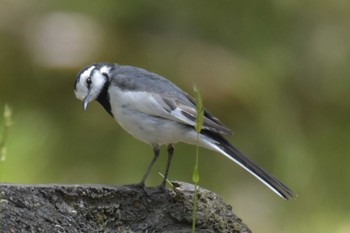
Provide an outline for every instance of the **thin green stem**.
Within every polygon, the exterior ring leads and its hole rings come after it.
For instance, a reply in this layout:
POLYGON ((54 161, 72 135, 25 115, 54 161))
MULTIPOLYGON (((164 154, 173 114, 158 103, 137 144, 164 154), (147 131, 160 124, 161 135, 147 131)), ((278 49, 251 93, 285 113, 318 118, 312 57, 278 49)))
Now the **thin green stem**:
POLYGON ((195 233, 196 227, 197 207, 198 186, 199 180, 199 152, 200 132, 201 131, 203 124, 204 112, 202 99, 199 91, 197 87, 195 85, 194 87, 195 94, 196 100, 196 112, 197 112, 195 129, 197 133, 196 158, 193 174, 192 179, 195 185, 194 195, 193 198, 193 212, 192 229, 192 233, 195 233))
MULTIPOLYGON (((6 104, 4 108, 3 119, 3 124, 2 129, 0 133, 0 165, 1 167, 1 162, 5 161, 7 152, 6 144, 8 136, 8 132, 11 125, 13 124, 12 119, 12 111, 10 107, 6 104)), ((0 176, 2 177, 2 175, 0 172, 0 176)), ((1 168, 0 171, 2 170, 1 168)))
POLYGON ((0 136, 0 161, 4 161, 6 158, 6 149, 5 145, 7 140, 8 135, 8 131, 11 125, 13 124, 12 119, 12 111, 10 107, 6 104, 4 108, 3 119, 3 125, 2 130, 0 136))
POLYGON ((193 214, 192 229, 192 233, 195 233, 196 225, 197 207, 198 186, 199 178, 199 173, 198 169, 199 159, 198 161, 199 153, 199 148, 198 144, 199 140, 199 133, 197 133, 197 139, 196 154, 196 158, 194 170, 193 176, 193 180, 195 184, 195 187, 193 201, 193 214))

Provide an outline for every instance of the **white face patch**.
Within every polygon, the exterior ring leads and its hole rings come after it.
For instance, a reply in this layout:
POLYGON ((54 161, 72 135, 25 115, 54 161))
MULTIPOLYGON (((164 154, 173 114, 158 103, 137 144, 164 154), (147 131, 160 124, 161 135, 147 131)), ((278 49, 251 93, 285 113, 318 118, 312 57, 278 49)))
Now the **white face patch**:
POLYGON ((87 94, 88 93, 88 89, 86 84, 86 80, 90 77, 92 70, 96 69, 95 68, 95 66, 92 66, 90 67, 80 74, 79 80, 77 84, 76 83, 76 87, 75 94, 77 99, 83 100, 87 94))
POLYGON ((102 66, 100 70, 101 73, 107 73, 108 74, 109 73, 111 68, 107 66, 102 66))
POLYGON ((76 88, 75 92, 76 98, 82 100, 87 96, 88 92, 89 91, 87 86, 86 81, 90 76, 93 69, 94 71, 95 67, 96 66, 90 66, 90 67, 80 74, 79 78, 78 79, 78 83, 76 84, 76 88))
POLYGON ((91 85, 91 92, 96 93, 97 96, 101 90, 106 82, 106 77, 101 74, 103 73, 99 70, 95 70, 91 77, 92 84, 91 85))
POLYGON ((96 66, 92 66, 90 67, 83 72, 80 76, 80 79, 84 79, 85 80, 91 75, 91 71, 96 68, 94 67, 96 66))
POLYGON ((97 67, 94 65, 92 65, 82 72, 79 77, 76 86, 75 94, 78 99, 82 100, 86 100, 89 102, 94 100, 98 97, 106 82, 106 78, 102 73, 108 73, 110 69, 106 66, 101 67, 97 67))

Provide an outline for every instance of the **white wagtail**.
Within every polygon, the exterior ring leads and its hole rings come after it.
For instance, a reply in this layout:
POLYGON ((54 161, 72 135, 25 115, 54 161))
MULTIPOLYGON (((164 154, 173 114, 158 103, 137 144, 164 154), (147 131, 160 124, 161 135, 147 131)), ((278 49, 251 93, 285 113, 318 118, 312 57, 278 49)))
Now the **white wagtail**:
POLYGON ((153 147, 154 156, 146 171, 139 185, 144 187, 146 179, 153 165, 159 156, 161 145, 167 145, 168 159, 163 181, 160 186, 164 190, 174 149, 173 143, 182 142, 194 145, 198 144, 202 147, 219 152, 242 167, 258 179, 273 191, 284 199, 288 199, 294 196, 292 190, 267 172, 243 154, 226 140, 223 136, 231 134, 231 130, 226 127, 214 116, 205 110, 203 127, 199 135, 199 143, 197 139, 197 133, 194 128, 197 116, 195 100, 170 81, 161 76, 143 69, 131 66, 107 63, 96 63, 82 69, 77 76, 74 86, 75 96, 83 102, 83 109, 86 110, 90 101, 97 100, 104 108, 129 134, 153 147))

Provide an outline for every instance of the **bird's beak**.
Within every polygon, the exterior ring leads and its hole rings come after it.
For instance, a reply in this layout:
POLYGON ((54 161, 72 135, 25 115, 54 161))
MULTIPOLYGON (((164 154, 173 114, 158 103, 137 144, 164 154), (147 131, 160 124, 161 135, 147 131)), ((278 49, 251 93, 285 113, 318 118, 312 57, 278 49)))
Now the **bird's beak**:
POLYGON ((91 98, 91 96, 90 91, 85 98, 83 100, 83 108, 85 112, 87 108, 91 98))

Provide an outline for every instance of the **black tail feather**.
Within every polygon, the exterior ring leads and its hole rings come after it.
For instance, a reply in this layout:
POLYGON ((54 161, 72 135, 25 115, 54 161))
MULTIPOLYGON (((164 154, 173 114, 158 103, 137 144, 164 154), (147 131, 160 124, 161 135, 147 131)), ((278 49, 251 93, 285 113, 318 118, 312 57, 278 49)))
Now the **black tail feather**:
POLYGON ((266 185, 275 192, 283 198, 288 200, 289 199, 295 197, 295 195, 292 190, 285 185, 276 178, 271 175, 257 164, 247 157, 231 144, 221 135, 217 133, 206 130, 202 130, 201 133, 204 136, 212 140, 212 141, 218 148, 224 152, 226 156, 233 160, 237 163, 255 176, 266 185))

